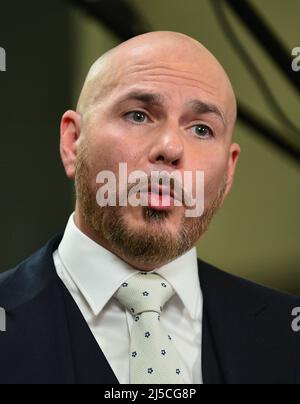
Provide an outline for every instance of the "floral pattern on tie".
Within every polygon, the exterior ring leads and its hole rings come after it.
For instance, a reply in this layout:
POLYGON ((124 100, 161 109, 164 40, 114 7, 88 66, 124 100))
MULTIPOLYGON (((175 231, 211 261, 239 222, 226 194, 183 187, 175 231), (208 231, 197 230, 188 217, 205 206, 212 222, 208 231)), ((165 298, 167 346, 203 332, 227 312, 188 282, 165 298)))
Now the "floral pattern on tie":
POLYGON ((139 273, 122 284, 115 296, 123 306, 128 309, 133 316, 133 325, 131 330, 130 347, 130 384, 183 384, 181 363, 173 340, 163 327, 160 320, 163 313, 163 309, 165 305, 173 296, 175 292, 171 285, 159 275, 154 273, 139 273))

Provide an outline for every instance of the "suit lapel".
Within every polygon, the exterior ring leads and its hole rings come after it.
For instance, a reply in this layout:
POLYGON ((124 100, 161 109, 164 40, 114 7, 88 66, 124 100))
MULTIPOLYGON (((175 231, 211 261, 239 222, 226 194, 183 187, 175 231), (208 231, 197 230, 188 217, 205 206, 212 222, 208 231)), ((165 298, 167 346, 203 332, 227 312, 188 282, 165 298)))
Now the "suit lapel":
POLYGON ((0 371, 0 380, 5 381, 13 380, 23 383, 71 384, 76 383, 114 384, 118 382, 104 355, 94 338, 78 307, 58 276, 54 264, 52 254, 57 249, 62 237, 60 234, 54 238, 43 248, 17 267, 3 282, 0 292, 0 306, 6 310, 7 322, 7 333, 0 333, 0 351, 1 361, 8 364, 4 374, 0 371))
POLYGON ((209 319, 209 315, 206 311, 206 307, 205 306, 203 311, 202 334, 202 375, 204 384, 224 384, 225 382, 223 371, 220 361, 219 355, 219 351, 217 349, 216 342, 214 338, 214 334, 209 319))
MULTIPOLYGON (((199 260, 199 270, 201 287, 204 299, 203 335, 202 356, 203 360, 202 367, 204 383, 209 384, 275 384, 290 383, 295 377, 295 370, 291 366, 293 359, 287 354, 287 350, 283 351, 284 341, 284 334, 281 335, 281 339, 274 339, 274 335, 280 335, 274 328, 276 317, 269 308, 269 304, 261 297, 261 293, 256 293, 256 285, 246 286, 247 282, 231 276, 199 260)), ((287 310, 286 326, 288 330, 288 312, 287 310)))
POLYGON ((76 384, 119 384, 119 383, 104 354, 100 348, 75 302, 69 292, 61 282, 61 291, 65 306, 69 343, 72 354, 72 360, 76 384))
POLYGON ((73 383, 74 379, 71 357, 71 353, 68 342, 68 336, 62 301, 56 282, 52 282, 36 296, 31 300, 12 308, 6 308, 7 324, 7 331, 0 334, 0 352, 1 362, 6 364, 3 368, 3 373, 0 368, 0 379, 2 383, 31 384, 68 384, 73 383))

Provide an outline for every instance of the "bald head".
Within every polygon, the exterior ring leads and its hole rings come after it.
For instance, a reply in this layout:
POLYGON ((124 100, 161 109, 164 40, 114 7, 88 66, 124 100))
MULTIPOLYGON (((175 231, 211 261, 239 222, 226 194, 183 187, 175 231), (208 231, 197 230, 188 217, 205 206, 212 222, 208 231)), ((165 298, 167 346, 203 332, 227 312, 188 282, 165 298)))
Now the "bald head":
POLYGON ((142 70, 155 64, 163 69, 167 68, 174 71, 174 79, 176 79, 176 72, 179 72, 189 80, 191 85, 203 85, 207 93, 218 93, 219 101, 224 104, 224 113, 233 128, 236 118, 236 98, 230 81, 224 69, 218 61, 204 46, 194 39, 181 33, 159 31, 145 34, 135 37, 123 43, 112 49, 99 58, 92 66, 88 74, 78 101, 77 112, 83 116, 89 114, 107 94, 120 86, 132 72, 144 71, 142 70))
MULTIPOLYGON (((108 52, 95 62, 88 74, 78 103, 77 112, 67 111, 63 116, 61 128, 61 154, 68 177, 75 180, 77 200, 76 209, 76 224, 90 237, 118 255, 134 267, 145 270, 152 270, 187 252, 197 241, 205 231, 212 217, 230 190, 239 153, 239 145, 231 143, 236 114, 236 104, 233 90, 225 71, 213 55, 203 46, 193 39, 181 34, 170 32, 153 32, 133 38, 108 52), (189 188, 199 201, 199 171, 205 173, 204 217, 186 218, 184 206, 160 207, 160 203, 151 200, 147 208, 128 206, 107 206, 99 208, 97 202, 99 173, 114 173, 116 178, 124 185, 120 169, 120 163, 125 163, 128 174, 143 173, 149 180, 153 173, 174 172, 186 181, 186 173, 193 173, 189 188)), ((113 193, 118 201, 128 196, 128 190, 113 186, 113 193)), ((124 184, 130 183, 132 192, 132 180, 128 177, 124 184)))

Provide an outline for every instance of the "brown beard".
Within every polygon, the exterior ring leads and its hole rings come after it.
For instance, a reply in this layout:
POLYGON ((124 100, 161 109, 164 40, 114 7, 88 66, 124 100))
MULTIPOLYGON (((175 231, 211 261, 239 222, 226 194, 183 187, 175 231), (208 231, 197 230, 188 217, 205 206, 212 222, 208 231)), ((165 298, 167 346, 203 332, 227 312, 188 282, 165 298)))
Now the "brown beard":
POLYGON ((154 267, 158 267, 164 263, 169 262, 181 256, 190 250, 194 246, 207 230, 212 219, 217 211, 222 205, 226 188, 226 183, 227 179, 226 174, 215 199, 205 209, 201 217, 191 218, 186 218, 184 214, 178 231, 175 235, 164 224, 172 213, 168 211, 159 211, 146 207, 142 207, 144 221, 148 224, 156 223, 154 227, 147 225, 141 229, 132 229, 126 224, 122 211, 127 207, 115 206, 100 207, 97 203, 96 198, 97 187, 90 183, 91 179, 90 171, 88 165, 88 156, 85 143, 79 149, 76 169, 75 182, 76 195, 79 212, 85 223, 100 239, 104 239, 109 243, 111 250, 129 262, 131 261, 145 265, 150 265, 154 267))

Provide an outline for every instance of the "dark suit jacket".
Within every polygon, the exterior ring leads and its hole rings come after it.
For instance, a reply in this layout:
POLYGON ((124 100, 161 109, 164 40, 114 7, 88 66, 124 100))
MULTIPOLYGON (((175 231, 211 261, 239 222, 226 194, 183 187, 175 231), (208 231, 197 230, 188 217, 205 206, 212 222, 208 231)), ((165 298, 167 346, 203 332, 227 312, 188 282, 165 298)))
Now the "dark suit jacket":
MULTIPOLYGON (((77 383, 118 384, 118 381, 88 327, 76 304, 56 273, 52 256, 53 251, 57 249, 61 239, 61 235, 51 240, 39 251, 15 268, 0 275, 0 306, 6 310, 7 322, 7 332, 0 332, 0 383, 30 383, 72 384, 77 383)), ((225 273, 199 259, 200 282, 204 298, 202 361, 202 371, 205 384, 290 384, 300 383, 300 335, 292 331, 292 311, 294 307, 300 307, 299 299, 259 286, 225 273)))

